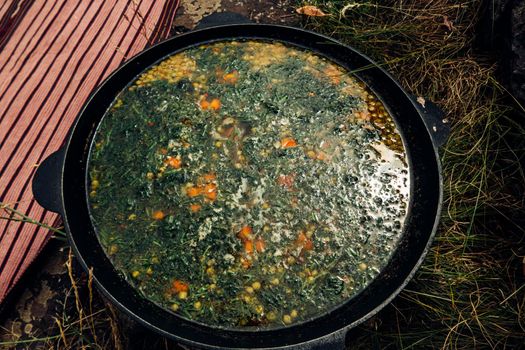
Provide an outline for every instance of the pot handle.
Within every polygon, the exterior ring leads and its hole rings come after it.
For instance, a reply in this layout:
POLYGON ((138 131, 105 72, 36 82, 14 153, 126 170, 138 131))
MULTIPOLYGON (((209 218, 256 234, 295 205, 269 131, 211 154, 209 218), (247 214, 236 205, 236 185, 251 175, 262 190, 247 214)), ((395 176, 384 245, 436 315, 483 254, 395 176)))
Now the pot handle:
POLYGON ((196 25, 195 29, 203 29, 205 28, 226 25, 238 24, 253 23, 250 19, 238 13, 232 12, 215 12, 205 17, 196 25))
POLYGON ((61 180, 62 166, 64 162, 65 154, 65 148, 61 148, 50 155, 38 166, 32 182, 32 189, 34 197, 39 204, 47 210, 61 214, 62 212, 61 187, 61 180))
POLYGON ((413 104, 417 108, 421 115, 426 127, 430 134, 435 148, 437 149, 446 143, 450 134, 451 128, 449 123, 444 117, 445 113, 434 103, 425 99, 420 102, 416 96, 410 95, 413 104))

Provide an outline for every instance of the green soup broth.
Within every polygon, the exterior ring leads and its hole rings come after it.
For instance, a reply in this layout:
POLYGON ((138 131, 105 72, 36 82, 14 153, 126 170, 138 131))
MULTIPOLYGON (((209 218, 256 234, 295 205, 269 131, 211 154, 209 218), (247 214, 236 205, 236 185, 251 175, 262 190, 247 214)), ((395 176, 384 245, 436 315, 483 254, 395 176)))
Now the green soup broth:
POLYGON ((389 260, 402 234, 409 198, 409 171, 401 138, 392 119, 383 105, 364 84, 340 66, 314 53, 283 44, 258 41, 229 41, 198 46, 170 56, 143 73, 117 97, 99 125, 91 151, 89 169, 91 215, 101 244, 117 270, 146 298, 188 319, 225 328, 274 328, 305 321, 333 309, 361 291, 376 277, 389 260))

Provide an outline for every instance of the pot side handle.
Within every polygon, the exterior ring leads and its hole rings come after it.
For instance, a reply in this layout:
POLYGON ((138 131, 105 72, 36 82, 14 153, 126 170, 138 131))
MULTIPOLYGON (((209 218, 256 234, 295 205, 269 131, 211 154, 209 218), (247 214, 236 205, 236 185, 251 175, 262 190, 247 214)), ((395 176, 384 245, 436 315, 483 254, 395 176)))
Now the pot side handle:
POLYGON ((32 189, 34 197, 39 204, 47 210, 61 214, 62 212, 61 187, 61 179, 62 167, 65 156, 65 152, 64 148, 61 148, 47 157, 38 167, 32 182, 32 189))
POLYGON ((445 144, 449 137, 451 129, 450 125, 444 117, 445 113, 434 103, 425 99, 424 102, 419 102, 417 96, 411 95, 412 104, 417 108, 421 115, 426 127, 430 134, 435 148, 437 149, 445 144))

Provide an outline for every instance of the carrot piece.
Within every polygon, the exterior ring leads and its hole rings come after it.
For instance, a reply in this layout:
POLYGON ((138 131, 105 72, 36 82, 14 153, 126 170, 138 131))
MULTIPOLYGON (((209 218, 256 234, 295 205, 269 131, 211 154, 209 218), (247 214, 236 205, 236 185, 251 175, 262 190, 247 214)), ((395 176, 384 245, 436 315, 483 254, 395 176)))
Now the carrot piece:
POLYGON ((190 208, 191 212, 195 213, 199 211, 201 209, 201 205, 196 203, 194 203, 190 205, 190 208))
POLYGON ((309 251, 313 249, 314 248, 313 241, 310 239, 306 239, 306 240, 303 245, 303 249, 306 251, 309 251))
POLYGON ((202 99, 199 104, 202 110, 205 110, 209 108, 210 107, 210 103, 205 99, 202 99))
POLYGON ((175 169, 177 169, 181 168, 182 164, 182 159, 181 161, 180 157, 169 157, 163 162, 167 165, 175 169))
POLYGON ((241 264, 244 269, 246 269, 250 268, 252 264, 251 260, 247 259, 243 257, 241 259, 241 264))
POLYGON ((251 239, 251 236, 253 231, 251 227, 249 226, 245 226, 243 227, 242 227, 238 234, 238 236, 242 241, 246 241, 251 239))
POLYGON ((217 185, 213 183, 207 183, 204 187, 203 191, 206 198, 207 198, 213 201, 214 200, 216 199, 217 195, 217 185))
POLYGON ((162 210, 158 210, 154 212, 153 211, 152 217, 153 219, 158 220, 162 220, 165 216, 164 212, 162 210))
POLYGON ((219 99, 216 98, 212 100, 209 105, 209 108, 213 109, 215 111, 219 110, 221 106, 221 103, 219 99))
POLYGON ((223 78, 224 82, 230 84, 234 84, 237 82, 238 78, 238 72, 235 70, 231 72, 224 75, 223 78))
POLYGON ((189 285, 186 283, 180 280, 174 280, 172 284, 172 292, 177 293, 184 292, 188 292, 189 290, 189 285))
POLYGON ((213 192, 206 193, 206 198, 210 200, 211 201, 212 201, 216 200, 217 196, 217 192, 215 191, 213 192))
POLYGON ((207 173, 209 174, 204 174, 203 177, 202 177, 205 182, 213 182, 216 178, 216 177, 215 173, 207 173))
POLYGON ((281 140, 281 147, 284 148, 292 148, 297 146, 297 141, 290 137, 286 137, 282 139, 281 140))
POLYGON ((296 244, 300 245, 304 245, 307 239, 307 237, 304 232, 301 231, 298 236, 296 240, 296 244))
POLYGON ((255 243, 255 247, 258 253, 259 252, 263 252, 265 248, 265 243, 263 239, 262 238, 258 238, 255 243))
POLYGON ((166 148, 160 148, 159 151, 160 154, 164 155, 168 154, 166 153, 168 152, 166 148))
POLYGON ((207 183, 204 187, 204 192, 207 193, 216 192, 217 188, 217 185, 214 183, 207 183))
POLYGON ((186 193, 188 197, 192 198, 197 196, 200 195, 202 190, 199 188, 195 187, 191 186, 193 187, 189 187, 186 189, 186 193))
POLYGON ((246 253, 249 254, 253 254, 254 250, 254 246, 253 241, 249 240, 245 240, 247 241, 244 241, 244 248, 246 253))
POLYGON ((298 246, 302 246, 303 250, 308 251, 312 250, 314 248, 313 241, 309 238, 306 235, 302 230, 298 235, 298 236, 295 242, 298 246))

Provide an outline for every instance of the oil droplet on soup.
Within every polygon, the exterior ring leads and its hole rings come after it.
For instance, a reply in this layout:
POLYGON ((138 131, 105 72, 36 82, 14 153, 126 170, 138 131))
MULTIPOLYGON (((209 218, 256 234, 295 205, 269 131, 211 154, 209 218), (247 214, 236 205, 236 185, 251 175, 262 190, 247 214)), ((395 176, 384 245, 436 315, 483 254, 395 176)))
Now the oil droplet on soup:
POLYGON ((228 328, 252 327, 267 328, 282 327, 313 318, 336 307, 358 293, 376 277, 389 260, 402 234, 409 198, 409 173, 402 141, 395 124, 384 105, 366 86, 340 66, 316 54, 282 44, 259 41, 227 41, 191 48, 167 58, 137 77, 116 99, 99 126, 91 152, 89 172, 91 215, 101 243, 114 265, 144 297, 181 316, 210 325, 228 328))

